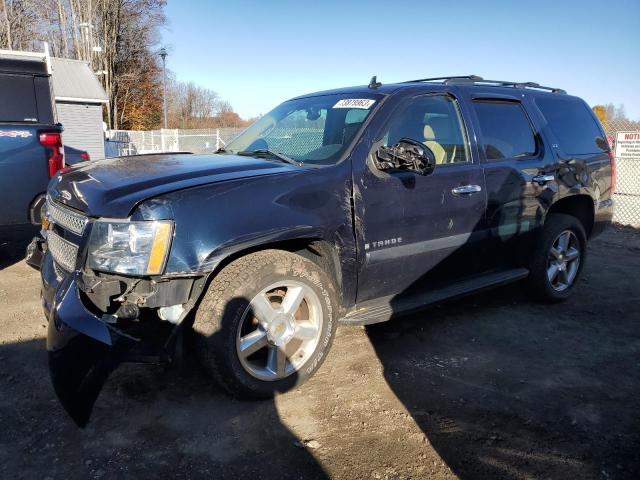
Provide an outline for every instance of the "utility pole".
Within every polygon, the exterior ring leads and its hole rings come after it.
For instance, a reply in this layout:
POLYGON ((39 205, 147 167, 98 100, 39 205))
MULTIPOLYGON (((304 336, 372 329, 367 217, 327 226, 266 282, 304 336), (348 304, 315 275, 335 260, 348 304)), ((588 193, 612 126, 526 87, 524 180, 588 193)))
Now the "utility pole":
POLYGON ((163 103, 164 125, 164 129, 167 129, 167 114, 166 91, 166 58, 168 54, 164 47, 160 50, 159 54, 162 59, 163 65, 163 103))

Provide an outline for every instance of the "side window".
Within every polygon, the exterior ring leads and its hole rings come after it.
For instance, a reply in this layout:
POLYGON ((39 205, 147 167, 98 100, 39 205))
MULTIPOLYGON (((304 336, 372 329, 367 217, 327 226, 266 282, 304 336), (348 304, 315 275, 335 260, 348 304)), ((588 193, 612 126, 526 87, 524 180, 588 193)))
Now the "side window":
POLYGON ((0 104, 2 107, 0 110, 0 121, 7 122, 38 122, 38 117, 33 75, 22 75, 0 74, 0 104))
POLYGON ((481 144, 486 156, 487 160, 497 160, 509 158, 521 158, 533 156, 537 153, 536 141, 532 127, 520 103, 505 101, 474 101, 474 106, 479 122, 482 138, 481 144))
POLYGON ((556 95, 551 98, 543 97, 537 98, 535 102, 547 121, 551 130, 557 138, 562 150, 568 154, 585 154, 598 153, 603 150, 597 146, 596 140, 602 136, 601 132, 592 113, 581 100, 556 95))
POLYGON ((384 137, 385 145, 393 145, 403 138, 409 138, 423 143, 433 151, 438 165, 471 161, 461 116, 456 101, 451 97, 444 95, 429 95, 427 96, 417 97, 402 111, 391 119, 390 126, 384 137))

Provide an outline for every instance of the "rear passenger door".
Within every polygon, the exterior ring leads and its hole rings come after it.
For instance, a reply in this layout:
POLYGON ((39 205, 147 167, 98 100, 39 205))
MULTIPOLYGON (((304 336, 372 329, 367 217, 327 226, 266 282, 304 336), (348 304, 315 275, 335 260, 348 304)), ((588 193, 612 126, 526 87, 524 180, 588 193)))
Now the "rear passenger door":
POLYGON ((527 265, 529 252, 532 246, 533 233, 544 218, 545 204, 550 204, 555 191, 555 183, 550 181, 539 183, 534 180, 549 170, 553 170, 554 157, 550 147, 539 133, 539 124, 531 113, 524 94, 519 97, 503 95, 497 96, 492 92, 472 92, 469 98, 478 133, 478 143, 484 171, 487 191, 487 225, 490 238, 482 259, 486 269, 497 268, 509 268, 527 265))

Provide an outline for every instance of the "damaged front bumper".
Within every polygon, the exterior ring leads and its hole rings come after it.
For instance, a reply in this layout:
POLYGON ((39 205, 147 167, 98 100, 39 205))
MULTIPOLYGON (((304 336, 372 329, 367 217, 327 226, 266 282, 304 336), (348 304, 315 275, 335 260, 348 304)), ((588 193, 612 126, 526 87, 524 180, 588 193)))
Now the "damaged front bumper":
POLYGON ((80 426, 86 426, 94 404, 105 382, 112 371, 125 359, 127 354, 140 339, 119 332, 89 311, 83 304, 77 285, 77 271, 66 276, 57 288, 50 305, 47 344, 50 374, 54 389, 61 403, 72 419, 80 426))
POLYGON ((150 319, 136 318, 129 321, 120 321, 113 315, 102 312, 88 296, 86 279, 81 271, 63 272, 55 264, 44 240, 36 236, 27 249, 27 263, 41 272, 42 286, 41 290, 43 310, 49 322, 47 336, 47 346, 51 379, 56 393, 62 405, 77 425, 84 426, 88 423, 93 407, 102 388, 108 377, 122 362, 131 361, 142 363, 161 363, 170 361, 170 353, 179 326, 158 319, 154 312, 150 319))

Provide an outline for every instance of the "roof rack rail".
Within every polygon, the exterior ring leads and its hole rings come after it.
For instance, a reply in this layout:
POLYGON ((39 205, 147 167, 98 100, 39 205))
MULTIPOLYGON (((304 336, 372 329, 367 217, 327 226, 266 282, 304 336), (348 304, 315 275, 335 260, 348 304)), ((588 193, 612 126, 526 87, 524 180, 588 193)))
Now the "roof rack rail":
POLYGON ((475 75, 468 75, 466 76, 450 76, 440 77, 426 78, 406 81, 401 83, 431 82, 429 81, 442 81, 445 83, 453 83, 472 82, 483 81, 482 77, 475 75))
POLYGON ((510 86, 516 88, 531 88, 550 91, 554 93, 566 94, 565 90, 559 88, 543 86, 534 82, 520 82, 496 80, 488 80, 476 75, 468 75, 464 76, 457 76, 439 77, 419 79, 407 81, 401 83, 408 83, 425 82, 440 81, 447 85, 452 84, 463 84, 467 83, 504 86, 510 86))

